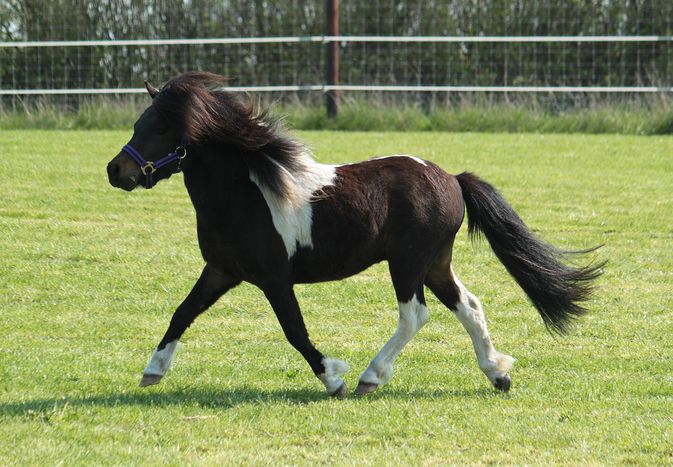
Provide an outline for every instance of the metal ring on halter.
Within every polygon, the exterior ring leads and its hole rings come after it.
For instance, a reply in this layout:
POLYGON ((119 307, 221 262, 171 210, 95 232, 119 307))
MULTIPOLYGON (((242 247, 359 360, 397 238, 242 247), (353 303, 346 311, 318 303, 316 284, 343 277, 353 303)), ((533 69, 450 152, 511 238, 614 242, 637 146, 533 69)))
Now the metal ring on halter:
POLYGON ((187 155, 187 150, 186 146, 178 146, 175 151, 176 154, 179 154, 180 149, 181 150, 183 151, 182 155, 178 155, 177 158, 177 169, 176 167, 177 172, 181 172, 181 165, 182 161, 187 155))
POLYGON ((174 152, 176 153, 178 159, 184 159, 187 155, 187 150, 186 146, 178 146, 175 150, 174 152), (182 150, 184 154, 180 155, 179 156, 179 151, 182 150))
POLYGON ((152 161, 148 161, 145 166, 144 164, 140 169, 143 175, 153 174, 157 170, 154 166, 152 161))

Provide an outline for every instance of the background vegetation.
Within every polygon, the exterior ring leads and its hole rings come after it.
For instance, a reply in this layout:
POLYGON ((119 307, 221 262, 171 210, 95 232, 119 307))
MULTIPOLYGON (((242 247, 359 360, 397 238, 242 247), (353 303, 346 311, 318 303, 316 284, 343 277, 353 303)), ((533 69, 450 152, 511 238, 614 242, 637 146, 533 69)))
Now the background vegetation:
MULTIPOLYGON (((561 110, 553 103, 537 97, 519 97, 508 101, 495 97, 465 97, 450 105, 435 103, 425 106, 388 96, 375 95, 368 97, 348 97, 343 100, 337 118, 327 118, 324 108, 313 100, 275 100, 266 95, 255 104, 262 107, 270 106, 275 114, 283 118, 290 128, 305 130, 395 131, 506 132, 567 133, 656 135, 673 133, 673 99, 663 96, 653 96, 626 101, 593 100, 586 105, 561 110)), ((74 108, 44 100, 25 102, 11 109, 0 110, 0 129, 47 129, 62 130, 85 129, 127 129, 131 127, 144 108, 150 104, 149 98, 145 95, 132 99, 95 98, 83 101, 74 108)))
MULTIPOLYGON (((249 464, 534 464, 670 464, 672 456, 673 354, 673 258, 671 137, 416 133, 302 132, 322 162, 347 162, 390 153, 414 153, 434 161, 453 173, 472 169, 496 185, 533 229, 560 248, 580 248, 605 243, 597 255, 610 260, 590 306, 592 311, 568 337, 554 338, 546 333, 539 317, 485 244, 470 245, 463 230, 456 244, 455 268, 464 283, 483 301, 496 347, 516 357, 512 391, 506 395, 493 390, 478 369, 469 339, 451 313, 430 297, 431 320, 402 354, 390 385, 364 399, 331 400, 285 338, 261 292, 244 285, 227 294, 186 333, 174 367, 159 387, 137 388, 141 372, 178 302, 185 296, 203 267, 195 237, 194 215, 179 175, 150 191, 122 192, 107 185, 104 165, 130 137, 128 131, 3 131, 1 141, 0 188, 0 464, 249 464)), ((325 352, 350 362, 347 383, 353 388, 361 371, 395 329, 397 311, 385 264, 379 265, 347 281, 296 287, 311 336, 325 352)))
MULTIPOLYGON (((341 82, 351 84, 468 85, 671 86, 673 77, 672 42, 563 43, 461 43, 455 44, 341 43, 341 82)), ((0 41, 36 41, 324 35, 325 2, 310 0, 143 1, 0 0, 0 41)), ((324 46, 320 43, 301 42, 294 44, 211 45, 39 48, 0 48, 0 88, 114 88, 138 87, 146 77, 160 83, 182 72, 195 69, 213 71, 230 77, 233 85, 320 84, 324 81, 324 46)), ((669 0, 549 0, 541 1, 503 0, 350 0, 340 2, 340 35, 517 36, 673 35, 673 3, 669 0)), ((405 101, 423 103, 428 94, 405 94, 405 101)), ((451 96, 441 94, 435 98, 450 101, 451 96)), ((572 98, 563 104, 578 104, 572 98)))

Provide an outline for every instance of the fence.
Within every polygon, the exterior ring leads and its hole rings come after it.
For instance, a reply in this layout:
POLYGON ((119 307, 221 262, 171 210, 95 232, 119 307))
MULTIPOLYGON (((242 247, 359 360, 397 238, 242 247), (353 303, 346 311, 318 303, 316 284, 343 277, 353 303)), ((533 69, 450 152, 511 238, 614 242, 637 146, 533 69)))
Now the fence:
POLYGON ((566 93, 673 93, 673 3, 668 0, 559 1, 489 0, 458 1, 420 0, 377 0, 327 1, 281 0, 275 2, 234 0, 173 2, 160 0, 145 1, 83 2, 76 0, 0 0, 6 7, 0 15, 0 96, 50 95, 127 94, 142 92, 142 78, 160 82, 187 69, 205 69, 230 76, 233 91, 316 93, 361 92, 365 91, 455 93, 469 92, 566 93), (341 14, 334 15, 337 6, 341 14))

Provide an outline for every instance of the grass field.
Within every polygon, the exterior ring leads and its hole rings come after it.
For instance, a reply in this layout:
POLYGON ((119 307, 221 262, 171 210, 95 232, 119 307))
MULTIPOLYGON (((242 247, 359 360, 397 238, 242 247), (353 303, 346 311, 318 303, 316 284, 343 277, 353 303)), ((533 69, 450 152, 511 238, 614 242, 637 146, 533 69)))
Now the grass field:
MULTIPOLYGON (((299 355, 288 345, 262 293, 246 284, 227 294, 186 333, 173 369, 158 387, 137 388, 141 372, 176 308, 203 267, 195 237, 194 215, 179 175, 149 191, 126 193, 107 186, 105 164, 129 138, 129 132, 3 131, 0 140, 0 465, 102 464, 462 464, 466 463, 673 464, 673 137, 416 133, 300 133, 324 163, 356 160, 384 154, 413 153, 434 161, 455 174, 469 168, 497 186, 539 235, 563 248, 580 248, 605 243, 597 257, 610 259, 590 306, 593 311, 565 338, 548 335, 537 314, 485 244, 471 245, 462 230, 456 248, 455 270, 465 284, 483 301, 495 346, 517 358, 508 395, 495 391, 480 372, 467 335, 451 313, 429 296, 430 321, 399 358, 392 382, 369 398, 330 400, 299 355)), ((296 287, 311 336, 323 352, 350 362, 346 382, 354 389, 359 374, 395 329, 397 310, 384 263, 343 282, 296 287)))

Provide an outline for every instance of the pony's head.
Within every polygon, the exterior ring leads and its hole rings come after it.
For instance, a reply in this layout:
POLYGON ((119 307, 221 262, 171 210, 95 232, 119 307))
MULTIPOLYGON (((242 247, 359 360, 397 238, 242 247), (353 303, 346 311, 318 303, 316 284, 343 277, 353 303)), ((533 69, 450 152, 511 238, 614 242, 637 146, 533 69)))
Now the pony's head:
POLYGON ((171 80, 159 90, 146 81, 145 85, 149 94, 152 98, 152 103, 142 114, 135 124, 133 136, 119 154, 111 160, 107 167, 108 177, 111 185, 130 191, 139 185, 150 189, 157 181, 169 177, 180 168, 181 159, 185 156, 189 144, 228 135, 234 140, 246 140, 248 133, 246 124, 250 119, 251 109, 230 93, 218 90, 226 83, 223 77, 211 73, 191 72, 179 76, 171 80))
POLYGON ((149 189, 158 181, 179 171, 184 158, 185 168, 203 154, 210 154, 225 161, 230 157, 236 157, 247 166, 253 178, 283 199, 294 199, 296 179, 301 179, 303 174, 310 172, 314 163, 308 150, 295 140, 284 135, 280 123, 265 111, 257 111, 250 100, 225 90, 226 78, 215 74, 202 72, 188 72, 172 79, 159 90, 146 82, 146 88, 152 98, 152 103, 144 112, 135 124, 133 137, 117 156, 109 163, 107 168, 110 185, 129 191, 139 185, 149 189))
POLYGON ((134 125, 134 133, 127 145, 109 163, 107 167, 108 178, 111 185, 129 191, 139 185, 149 188, 158 180, 169 177, 176 170, 178 161, 155 168, 154 164, 165 156, 171 153, 182 141, 180 130, 167 116, 162 114, 154 104, 160 91, 146 81, 145 85, 154 103, 146 109, 134 125))

